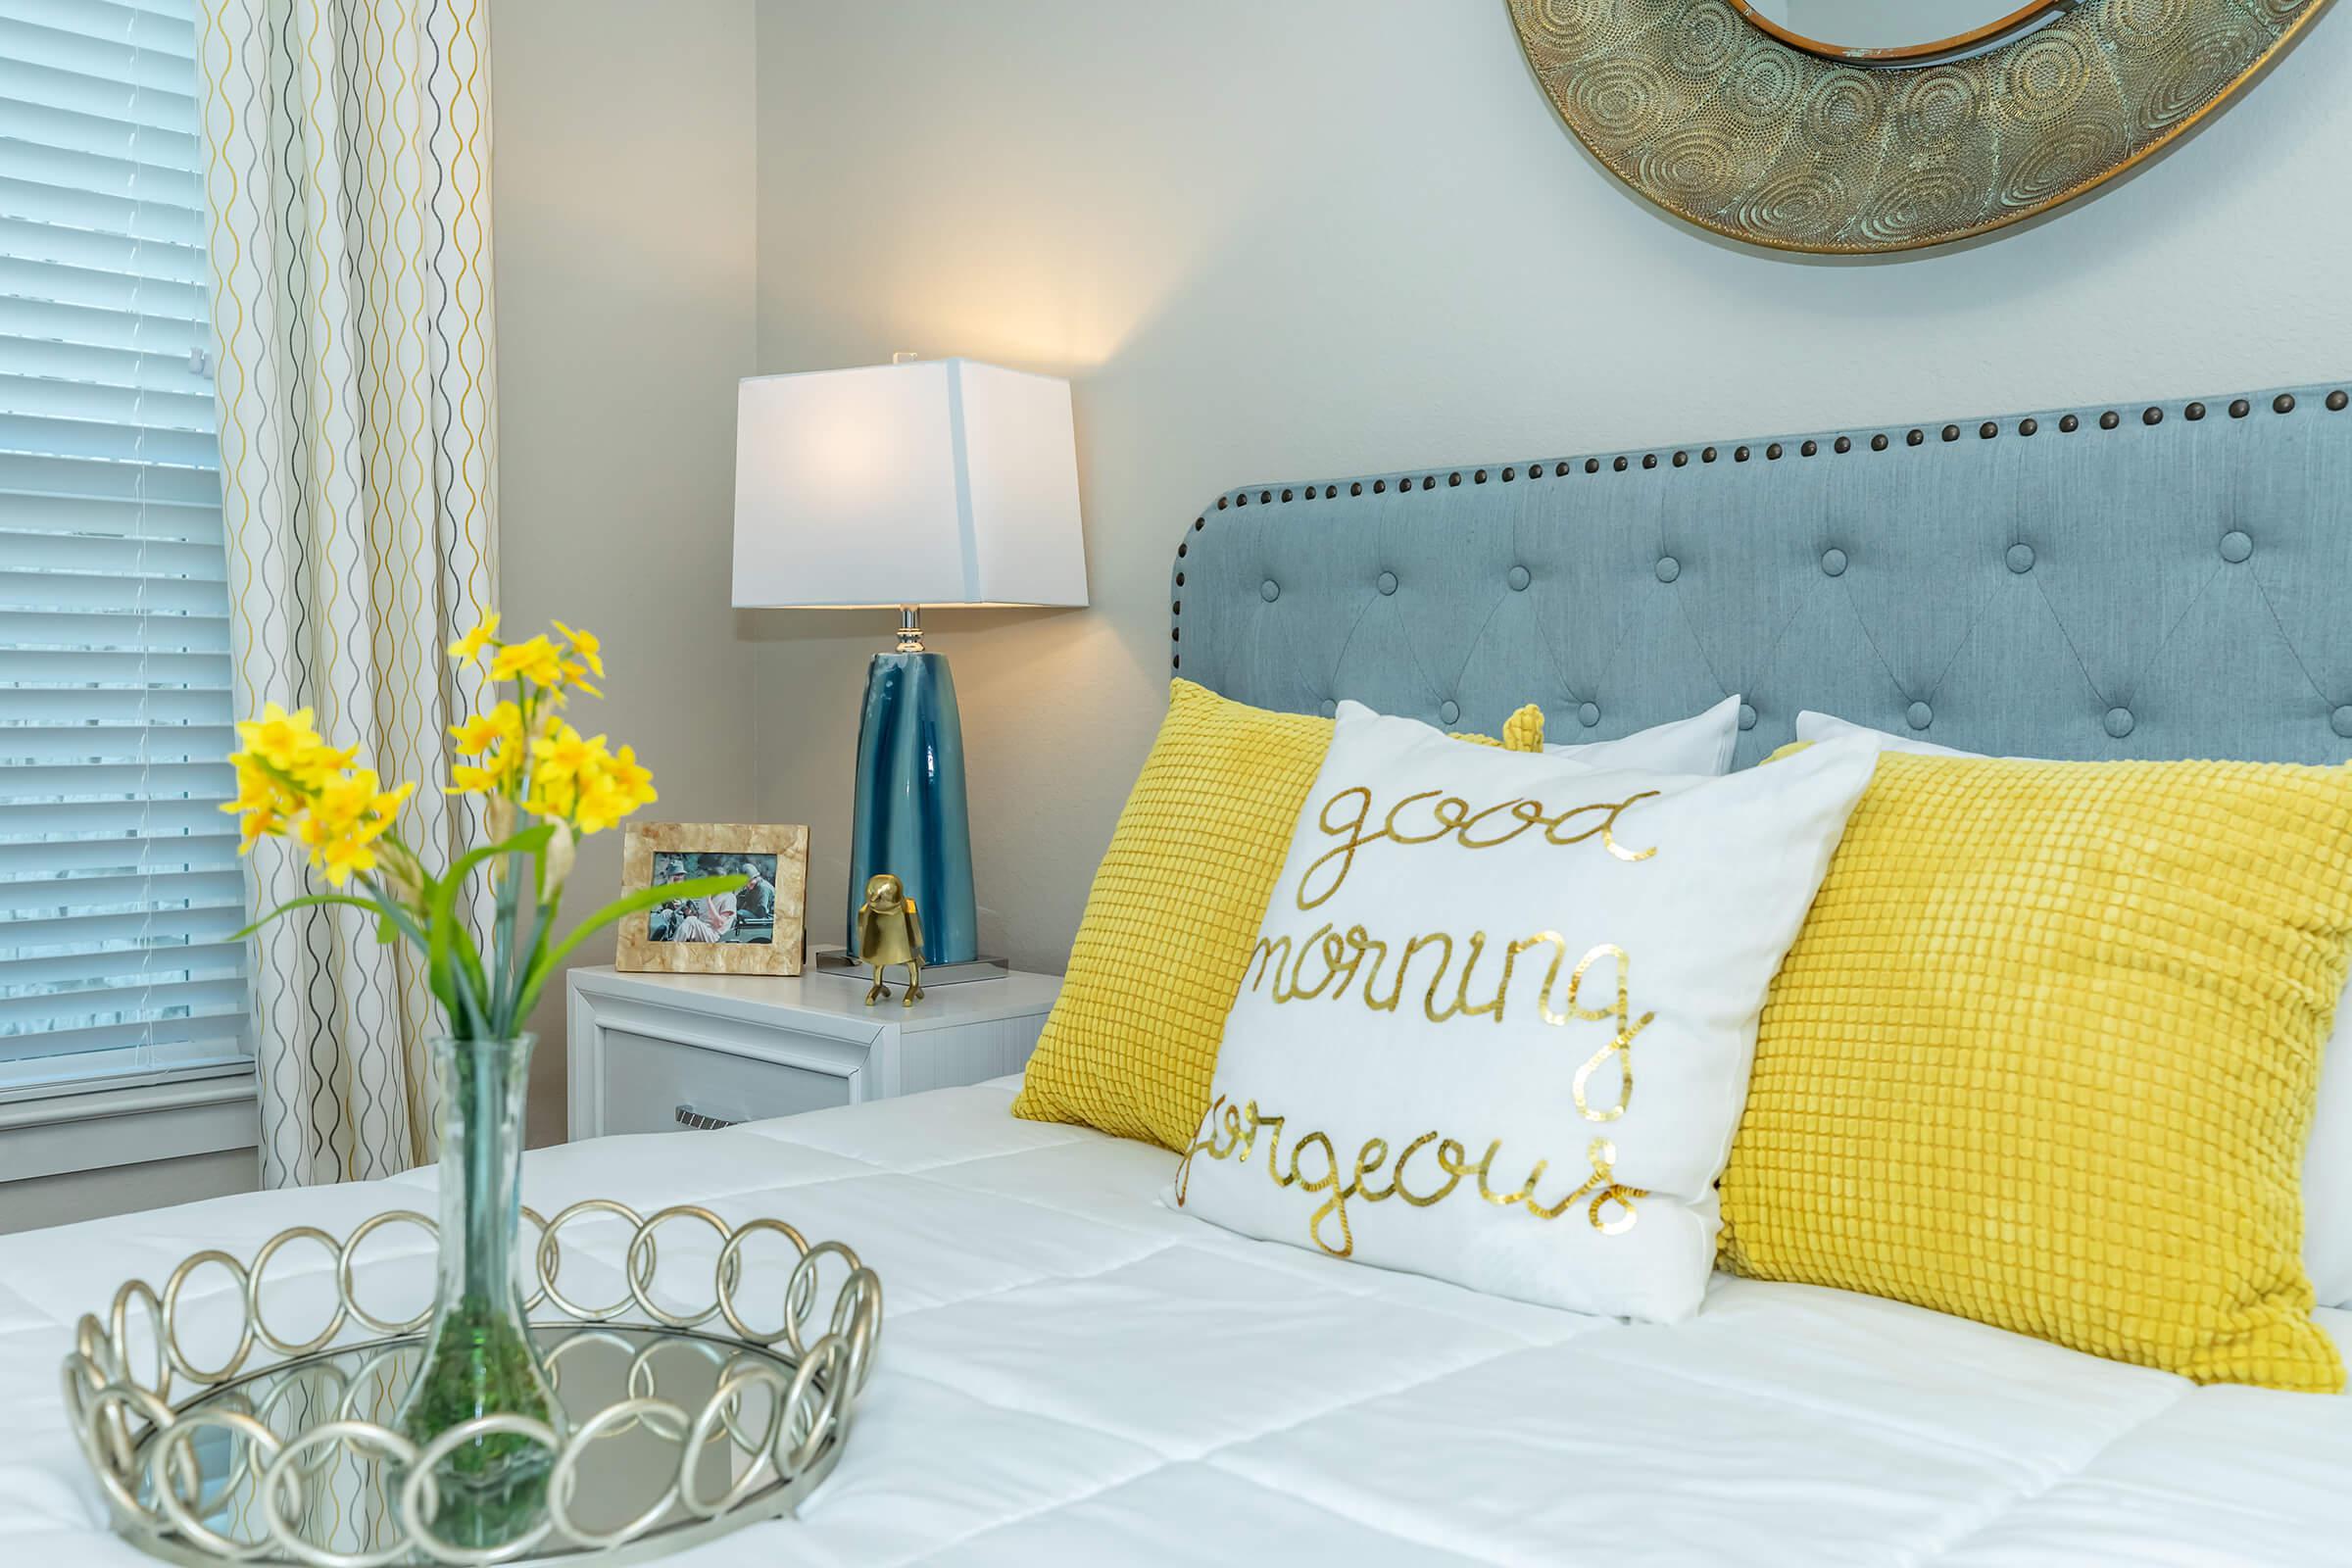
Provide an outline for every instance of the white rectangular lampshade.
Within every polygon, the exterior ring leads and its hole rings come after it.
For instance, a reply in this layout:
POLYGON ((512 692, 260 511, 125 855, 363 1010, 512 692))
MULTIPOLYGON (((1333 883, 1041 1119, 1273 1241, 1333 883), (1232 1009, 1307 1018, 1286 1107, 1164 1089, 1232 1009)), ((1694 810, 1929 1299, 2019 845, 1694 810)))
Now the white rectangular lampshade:
POLYGON ((1088 602, 1068 382, 956 359, 745 378, 739 390, 733 604, 738 607, 858 607, 985 605, 1084 606, 1088 602))

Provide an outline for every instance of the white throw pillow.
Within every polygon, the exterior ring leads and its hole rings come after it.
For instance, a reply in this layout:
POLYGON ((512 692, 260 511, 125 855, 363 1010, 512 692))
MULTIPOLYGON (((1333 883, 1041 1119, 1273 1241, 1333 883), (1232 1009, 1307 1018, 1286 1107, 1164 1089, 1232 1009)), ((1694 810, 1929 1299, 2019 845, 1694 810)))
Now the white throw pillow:
POLYGON ((1452 1281, 1476 1290, 1588 1312, 1674 1321, 1698 1309, 1713 1261, 1719 1218, 1714 1189, 1743 1105, 1759 1009, 1875 762, 1870 746, 1817 747, 1776 767, 1717 777, 1590 767, 1580 760, 1463 747, 1429 726, 1346 704, 1300 818, 1223 1038, 1208 1111, 1170 1192, 1175 1203, 1235 1231, 1452 1281))
MULTIPOLYGON (((2314 1115, 2309 1134, 2301 1181, 2305 1214, 2304 1264, 2320 1304, 2352 1307, 2352 986, 2348 986, 2338 1003, 2333 1027, 2324 1054, 2314 1115)), ((1797 715, 1797 739, 1820 742, 1859 739, 1875 742, 1881 750, 1911 754, 1961 757, 1981 756, 1872 729, 1808 710, 1797 715)))
POLYGON ((1796 738, 1801 741, 1822 742, 1843 739, 1863 739, 1874 745, 1878 750, 1912 755, 1957 758, 1976 758, 1985 755, 1968 752, 1890 732, 1877 730, 1814 710, 1800 710, 1796 722, 1796 738))
MULTIPOLYGON (((1736 693, 1698 714, 1656 725, 1615 740, 1576 744, 1546 744, 1543 751, 1596 767, 1639 767, 1656 771, 1718 777, 1729 772, 1739 734, 1738 720, 1742 698, 1736 693)), ((1549 727, 1558 730, 1566 721, 1558 714, 1546 714, 1549 727)))

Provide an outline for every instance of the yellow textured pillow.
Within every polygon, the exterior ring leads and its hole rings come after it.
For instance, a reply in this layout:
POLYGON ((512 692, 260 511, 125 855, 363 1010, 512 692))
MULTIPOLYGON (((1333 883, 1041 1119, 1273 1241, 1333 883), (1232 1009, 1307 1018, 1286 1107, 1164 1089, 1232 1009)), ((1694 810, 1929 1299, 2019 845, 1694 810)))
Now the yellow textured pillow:
POLYGON ((1724 1261, 1741 1273, 1890 1297, 2201 1381, 2335 1392, 2345 1380, 2335 1348, 2310 1317, 2314 1295, 2303 1270, 2299 1171, 2324 1049, 2352 940, 2352 770, 2230 761, 2070 763, 1883 756, 1763 1010, 1746 1109, 1723 1179, 1724 1261))
MULTIPOLYGON (((1204 1115, 1221 1035, 1300 809, 1331 742, 1332 719, 1264 710, 1227 700, 1192 682, 1174 679, 1167 716, 1123 811, 1091 890, 1058 1000, 1043 1031, 1012 1110, 1026 1119, 1076 1123, 1182 1151, 1204 1115)), ((1542 750, 1542 713, 1531 705, 1511 716, 1502 742, 1467 735, 1463 739, 1524 751, 1542 750)))

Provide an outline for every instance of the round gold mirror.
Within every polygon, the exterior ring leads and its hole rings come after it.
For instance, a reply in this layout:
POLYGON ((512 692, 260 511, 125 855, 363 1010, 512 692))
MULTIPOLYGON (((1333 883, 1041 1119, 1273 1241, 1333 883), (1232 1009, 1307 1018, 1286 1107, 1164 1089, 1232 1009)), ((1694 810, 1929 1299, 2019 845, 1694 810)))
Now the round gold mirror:
POLYGON ((2013 0, 1740 0, 1731 2, 1769 34, 1822 58, 1869 64, 1946 58, 1982 49, 2054 18, 2072 7, 2076 0, 2037 0, 2022 5, 2013 0))
POLYGON ((1831 254, 1890 253, 1965 239, 2050 210, 2142 163, 2228 102, 2327 8, 2326 0, 1508 0, 1533 74, 1571 130, 1614 176, 1658 207, 1721 235, 1780 249, 1831 254))

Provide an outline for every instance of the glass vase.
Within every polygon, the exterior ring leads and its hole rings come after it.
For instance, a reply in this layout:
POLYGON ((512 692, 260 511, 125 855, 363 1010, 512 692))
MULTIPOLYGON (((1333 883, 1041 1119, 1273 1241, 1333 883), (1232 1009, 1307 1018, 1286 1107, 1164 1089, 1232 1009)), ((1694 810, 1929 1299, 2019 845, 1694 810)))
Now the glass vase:
MULTIPOLYGON (((525 1034, 510 1040, 436 1039, 431 1047, 442 1095, 438 1282, 420 1367, 401 1406, 397 1426, 419 1449, 464 1422, 494 1413, 526 1417, 564 1435, 548 1369, 528 1327, 517 1282, 521 1162, 527 1071, 535 1037, 525 1034)), ((554 1455, 546 1446, 515 1433, 491 1433, 462 1443, 434 1467, 433 1535, 453 1545, 486 1549, 515 1539, 534 1527, 541 1515, 554 1455)))

